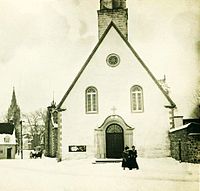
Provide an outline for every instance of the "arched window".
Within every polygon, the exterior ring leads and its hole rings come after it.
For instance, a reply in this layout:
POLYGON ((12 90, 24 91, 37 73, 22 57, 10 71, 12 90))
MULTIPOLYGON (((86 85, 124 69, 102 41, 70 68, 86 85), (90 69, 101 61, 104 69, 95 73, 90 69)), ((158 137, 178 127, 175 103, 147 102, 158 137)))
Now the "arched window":
POLYGON ((86 98, 86 113, 97 113, 98 111, 98 104, 97 89, 94 87, 88 87, 86 90, 86 94, 85 92, 86 96, 85 96, 86 98))
POLYGON ((136 85, 132 87, 131 90, 131 108, 132 112, 143 112, 144 107, 143 98, 143 91, 141 87, 137 85, 136 85))

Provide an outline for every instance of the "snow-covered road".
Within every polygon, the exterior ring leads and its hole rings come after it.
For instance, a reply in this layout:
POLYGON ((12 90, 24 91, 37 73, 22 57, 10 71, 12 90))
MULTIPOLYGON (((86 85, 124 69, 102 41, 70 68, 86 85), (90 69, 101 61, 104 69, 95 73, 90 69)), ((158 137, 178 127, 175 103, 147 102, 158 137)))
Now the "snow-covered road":
POLYGON ((200 166, 197 164, 181 163, 170 158, 150 159, 142 158, 138 158, 138 163, 140 167, 139 171, 135 170, 129 171, 128 169, 124 170, 121 167, 121 163, 114 163, 92 164, 93 160, 89 159, 79 160, 70 160, 57 163, 55 159, 44 158, 42 159, 27 159, 19 160, 21 159, 9 160, 0 160, 0 191, 113 191, 180 191, 199 191, 199 170, 200 166))

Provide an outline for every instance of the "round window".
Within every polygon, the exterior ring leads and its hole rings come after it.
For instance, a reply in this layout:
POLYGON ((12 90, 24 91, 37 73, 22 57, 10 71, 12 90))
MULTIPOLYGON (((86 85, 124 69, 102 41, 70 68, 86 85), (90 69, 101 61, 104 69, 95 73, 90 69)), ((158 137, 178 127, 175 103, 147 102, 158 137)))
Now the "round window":
POLYGON ((109 54, 107 57, 106 61, 108 65, 112 67, 116 67, 120 62, 120 58, 117 54, 111 53, 113 54, 109 54))

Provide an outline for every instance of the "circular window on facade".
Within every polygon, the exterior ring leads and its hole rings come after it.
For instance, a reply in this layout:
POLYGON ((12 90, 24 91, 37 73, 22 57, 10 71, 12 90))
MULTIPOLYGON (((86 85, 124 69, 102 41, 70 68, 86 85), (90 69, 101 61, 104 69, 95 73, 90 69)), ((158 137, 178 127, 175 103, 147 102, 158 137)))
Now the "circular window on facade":
POLYGON ((120 58, 117 54, 113 53, 111 55, 110 53, 107 57, 106 61, 108 65, 112 67, 116 67, 120 62, 120 58))

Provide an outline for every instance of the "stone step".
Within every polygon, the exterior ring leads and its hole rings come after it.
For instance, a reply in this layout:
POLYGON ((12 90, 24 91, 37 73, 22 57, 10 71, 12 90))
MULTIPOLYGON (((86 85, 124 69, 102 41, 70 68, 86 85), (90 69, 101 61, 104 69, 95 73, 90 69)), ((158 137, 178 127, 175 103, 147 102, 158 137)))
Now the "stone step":
POLYGON ((106 158, 104 159, 96 159, 93 163, 93 164, 100 163, 115 163, 122 162, 122 159, 106 158))

